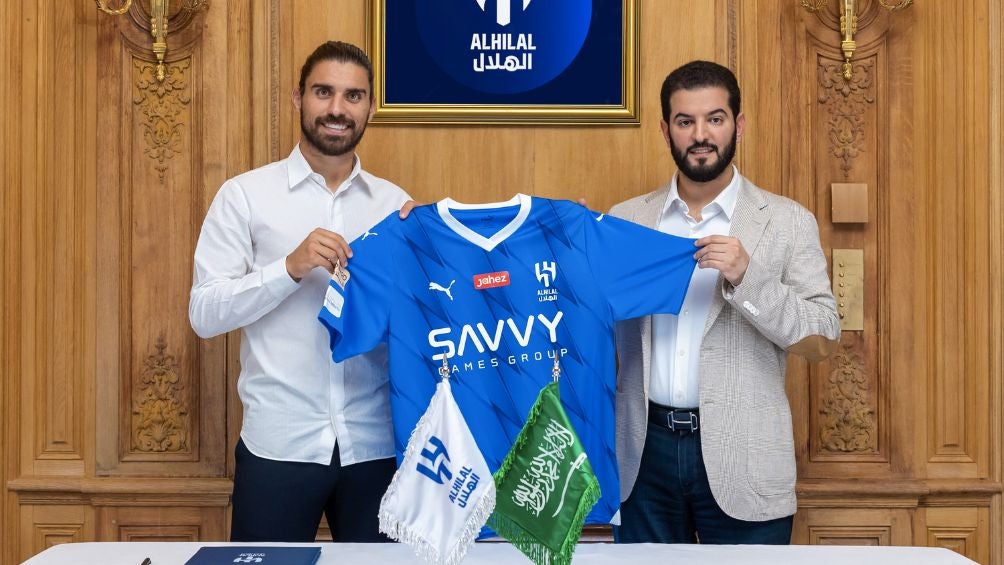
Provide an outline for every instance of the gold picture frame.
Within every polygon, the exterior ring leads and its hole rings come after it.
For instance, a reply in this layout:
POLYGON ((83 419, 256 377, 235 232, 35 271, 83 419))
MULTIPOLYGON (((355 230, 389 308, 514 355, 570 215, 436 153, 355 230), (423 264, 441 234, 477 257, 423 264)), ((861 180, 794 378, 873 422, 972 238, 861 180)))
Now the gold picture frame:
MULTIPOLYGON (((476 93, 468 100, 434 101, 430 102, 402 99, 391 102, 387 100, 388 86, 393 86, 397 77, 388 77, 387 66, 388 57, 395 55, 387 50, 387 35, 388 1, 396 7, 416 0, 368 0, 367 44, 374 68, 374 88, 376 95, 376 108, 372 123, 403 124, 481 124, 532 125, 639 125, 638 104, 639 0, 621 0, 620 42, 622 55, 619 76, 620 100, 615 103, 537 103, 524 101, 513 103, 483 102, 476 93)), ((467 0, 472 3, 484 4, 483 0, 467 0)), ((605 86, 611 90, 617 87, 610 83, 605 86)))

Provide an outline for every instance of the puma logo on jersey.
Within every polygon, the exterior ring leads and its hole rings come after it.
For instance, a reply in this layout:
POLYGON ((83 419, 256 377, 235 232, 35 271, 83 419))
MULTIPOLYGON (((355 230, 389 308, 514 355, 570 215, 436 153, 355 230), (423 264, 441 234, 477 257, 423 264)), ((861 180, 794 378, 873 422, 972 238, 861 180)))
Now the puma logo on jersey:
POLYGON ((451 293, 451 289, 456 280, 451 280, 449 286, 445 287, 435 282, 430 281, 428 289, 445 293, 451 301, 454 301, 451 293))
POLYGON ((362 235, 361 240, 365 240, 367 237, 371 236, 375 236, 380 235, 376 232, 372 232, 368 230, 362 235))
POLYGON ((595 219, 597 222, 602 221, 605 216, 605 213, 602 213, 597 217, 595 219))

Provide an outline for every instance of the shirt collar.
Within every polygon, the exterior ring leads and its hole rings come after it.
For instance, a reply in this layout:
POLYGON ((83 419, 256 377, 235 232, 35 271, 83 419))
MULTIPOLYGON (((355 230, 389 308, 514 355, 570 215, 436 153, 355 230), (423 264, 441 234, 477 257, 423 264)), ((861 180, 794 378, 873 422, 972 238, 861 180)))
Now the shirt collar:
MULTIPOLYGON (((716 198, 705 207, 707 209, 719 208, 725 215, 726 219, 731 221, 735 208, 738 196, 740 174, 736 166, 732 164, 733 176, 730 182, 716 197, 716 198)), ((665 212, 669 212, 677 209, 681 211, 686 210, 686 205, 679 195, 677 181, 679 172, 674 174, 670 185, 665 212)), ((702 216, 709 216, 702 210, 702 216)))
MULTIPOLYGON (((322 188, 326 188, 322 177, 313 171, 301 152, 299 143, 297 142, 287 159, 287 172, 290 191, 299 187, 311 179, 312 175, 317 175, 319 184, 322 188)), ((354 162, 353 167, 346 181, 337 190, 342 191, 353 185, 358 179, 366 189, 370 186, 366 173, 361 169, 361 160, 358 155, 354 155, 354 162)))

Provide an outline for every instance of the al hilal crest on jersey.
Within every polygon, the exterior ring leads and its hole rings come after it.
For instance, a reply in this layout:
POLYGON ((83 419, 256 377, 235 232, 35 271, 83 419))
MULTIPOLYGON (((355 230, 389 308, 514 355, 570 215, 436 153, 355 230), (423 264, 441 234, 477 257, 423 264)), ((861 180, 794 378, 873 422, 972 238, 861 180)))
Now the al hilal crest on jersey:
POLYGON ((518 195, 508 202, 469 206, 449 200, 415 208, 404 222, 394 213, 352 243, 353 255, 347 272, 335 272, 318 318, 329 329, 333 358, 337 361, 368 351, 384 341, 389 344, 391 404, 399 463, 413 429, 434 395, 444 355, 449 365, 454 396, 491 471, 497 470, 509 451, 542 387, 550 381, 555 356, 561 363, 560 399, 582 443, 600 483, 602 496, 587 518, 587 523, 608 523, 619 508, 619 483, 615 452, 615 380, 614 321, 650 314, 679 312, 695 264, 693 240, 665 234, 593 211, 571 202, 518 195))

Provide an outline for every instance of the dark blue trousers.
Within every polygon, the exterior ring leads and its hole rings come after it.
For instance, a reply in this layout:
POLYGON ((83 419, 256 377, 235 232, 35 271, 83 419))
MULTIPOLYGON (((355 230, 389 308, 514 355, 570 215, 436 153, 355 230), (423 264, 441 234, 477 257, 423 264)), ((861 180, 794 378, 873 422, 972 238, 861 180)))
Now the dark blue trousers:
POLYGON ((673 431, 653 423, 649 423, 638 479, 628 499, 621 506, 621 526, 613 528, 616 543, 694 543, 717 544, 790 544, 793 516, 763 522, 743 521, 727 515, 717 504, 710 489, 700 447, 700 431, 673 431))
POLYGON ((231 541, 254 542, 270 541, 283 542, 311 542, 315 540, 322 512, 326 517, 335 542, 385 542, 390 540, 378 531, 378 510, 381 499, 396 469, 395 459, 391 458, 341 466, 337 444, 329 465, 271 460, 254 456, 240 439, 235 450, 236 462, 232 503, 231 541))

